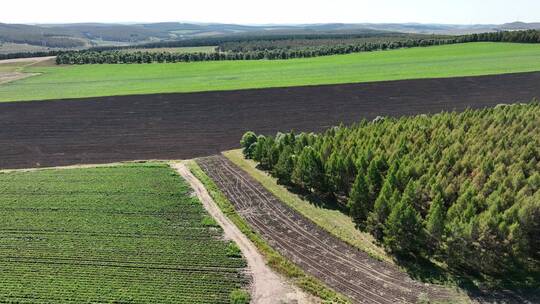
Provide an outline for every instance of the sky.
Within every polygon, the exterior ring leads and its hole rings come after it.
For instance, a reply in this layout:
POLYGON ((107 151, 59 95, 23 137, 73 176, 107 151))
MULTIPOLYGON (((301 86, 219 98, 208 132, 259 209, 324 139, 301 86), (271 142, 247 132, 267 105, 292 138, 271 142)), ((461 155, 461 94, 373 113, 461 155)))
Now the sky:
POLYGON ((540 22, 540 0, 272 0, 268 1, 248 0, 150 0, 93 0, 89 1, 73 0, 19 0, 17 1, 2 1, 0 8, 0 23, 67 23, 90 22, 159 22, 180 21, 249 24, 294 24, 317 23, 399 23, 406 22, 460 24, 498 24, 515 21, 540 22))

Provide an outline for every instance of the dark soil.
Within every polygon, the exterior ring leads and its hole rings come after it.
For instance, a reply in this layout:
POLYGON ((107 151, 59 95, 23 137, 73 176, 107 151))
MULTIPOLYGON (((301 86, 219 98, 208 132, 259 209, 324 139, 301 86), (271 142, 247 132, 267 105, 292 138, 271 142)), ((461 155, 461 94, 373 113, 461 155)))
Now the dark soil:
POLYGON ((540 97, 540 72, 491 76, 397 81, 370 83, 213 92, 107 97, 51 101, 0 103, 0 168, 19 168, 53 166, 87 163, 92 164, 127 160, 150 159, 183 159, 211 155, 221 151, 237 147, 241 135, 248 130, 269 134, 279 131, 317 131, 341 123, 349 124, 364 118, 371 119, 380 115, 407 115, 493 106, 501 103, 528 102, 534 97, 540 97))

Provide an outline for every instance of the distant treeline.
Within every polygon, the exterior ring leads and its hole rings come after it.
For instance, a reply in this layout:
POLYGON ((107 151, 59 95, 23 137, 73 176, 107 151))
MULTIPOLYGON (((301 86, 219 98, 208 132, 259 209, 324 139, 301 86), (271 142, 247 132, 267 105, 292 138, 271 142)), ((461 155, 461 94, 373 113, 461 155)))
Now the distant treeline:
MULTIPOLYGON (((402 33, 393 33, 371 32, 369 33, 335 33, 299 34, 291 33, 269 34, 247 34, 200 38, 196 38, 183 40, 169 41, 163 41, 141 44, 126 46, 106 46, 89 48, 89 51, 101 51, 124 50, 147 48, 145 49, 166 48, 190 47, 209 46, 221 46, 228 43, 239 43, 259 41, 272 41, 295 40, 320 40, 324 39, 341 40, 361 39, 372 38, 386 38, 386 40, 392 40, 396 37, 404 38, 411 37, 432 37, 432 35, 425 35, 402 33)), ((436 36, 439 37, 451 37, 449 36, 436 36)))
POLYGON ((394 42, 366 43, 355 45, 322 46, 302 49, 286 49, 262 50, 243 52, 188 53, 154 52, 143 52, 139 51, 135 52, 115 51, 90 51, 68 52, 62 54, 57 57, 57 64, 94 64, 127 63, 151 63, 155 62, 162 63, 209 61, 238 60, 257 60, 266 59, 271 60, 282 59, 305 58, 340 54, 344 54, 411 47, 439 45, 457 43, 453 40, 441 40, 434 39, 430 40, 410 40, 403 42, 398 41, 394 42))
POLYGON ((0 54, 0 60, 11 59, 24 58, 41 57, 56 56, 62 53, 62 51, 46 51, 44 52, 24 52, 5 54, 0 54))

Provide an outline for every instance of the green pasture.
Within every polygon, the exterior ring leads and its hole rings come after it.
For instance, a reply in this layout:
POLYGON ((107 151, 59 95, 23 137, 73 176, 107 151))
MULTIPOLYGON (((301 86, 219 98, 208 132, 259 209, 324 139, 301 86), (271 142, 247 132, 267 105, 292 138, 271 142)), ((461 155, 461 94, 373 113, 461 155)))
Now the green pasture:
POLYGON ((42 73, 41 75, 5 84, 0 87, 0 101, 16 101, 140 94, 206 91, 330 84, 409 79, 485 75, 521 72, 540 71, 540 44, 494 43, 469 43, 462 44, 404 49, 300 59, 282 60, 235 61, 151 64, 59 66, 47 67, 27 67, 25 72, 42 73))

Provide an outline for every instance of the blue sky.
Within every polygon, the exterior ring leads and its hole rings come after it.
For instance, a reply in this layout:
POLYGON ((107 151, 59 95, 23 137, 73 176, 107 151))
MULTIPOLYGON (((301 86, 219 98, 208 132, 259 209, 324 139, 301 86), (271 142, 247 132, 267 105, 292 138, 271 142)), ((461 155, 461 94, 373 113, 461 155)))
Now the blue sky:
POLYGON ((540 22, 540 0, 323 0, 271 0, 267 1, 253 0, 222 0, 218 1, 206 0, 93 0, 89 1, 71 0, 20 0, 16 1, 2 1, 0 9, 0 22, 9 23, 99 22, 140 22, 185 21, 237 23, 248 24, 289 23, 327 23, 331 22, 358 23, 368 22, 375 23, 404 22, 470 24, 502 23, 515 21, 540 22))

